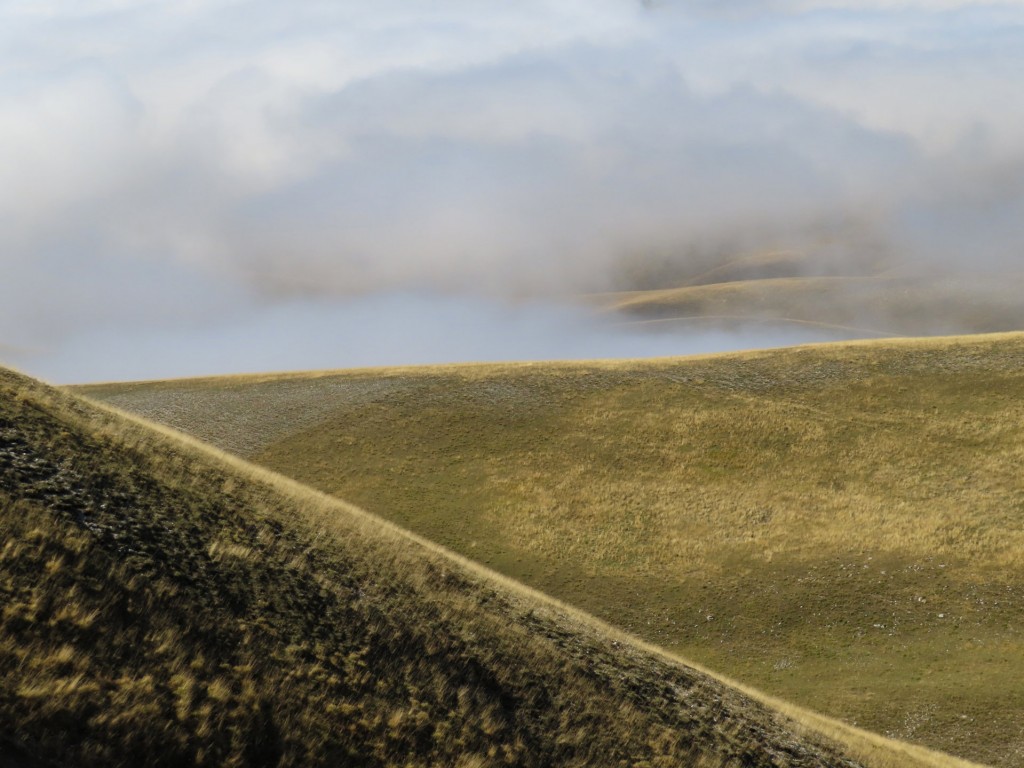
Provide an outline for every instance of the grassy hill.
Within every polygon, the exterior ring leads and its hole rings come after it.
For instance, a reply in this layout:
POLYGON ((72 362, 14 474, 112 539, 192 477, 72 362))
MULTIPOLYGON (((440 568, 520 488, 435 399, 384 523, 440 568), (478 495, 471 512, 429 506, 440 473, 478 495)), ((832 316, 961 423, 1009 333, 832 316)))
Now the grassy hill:
POLYGON ((86 388, 88 393, 178 427, 324 491, 353 502, 651 641, 768 692, 879 732, 999 766, 1024 766, 1024 475, 1024 335, 995 336, 830 345, 701 358, 605 363, 485 365, 226 378, 86 388))
POLYGON ((51 766, 575 766, 952 766, 954 761, 864 735, 794 710, 796 720, 692 668, 340 502, 201 446, 0 369, 0 764, 17 768, 51 766))
POLYGON ((855 337, 983 333, 1024 329, 1024 304, 1020 293, 1021 274, 953 274, 916 264, 896 264, 886 261, 829 259, 821 255, 784 251, 751 255, 696 269, 692 274, 656 272, 656 280, 636 279, 641 288, 594 296, 589 299, 599 307, 624 315, 624 322, 671 327, 698 324, 729 328, 755 324, 814 326, 851 334, 855 337))

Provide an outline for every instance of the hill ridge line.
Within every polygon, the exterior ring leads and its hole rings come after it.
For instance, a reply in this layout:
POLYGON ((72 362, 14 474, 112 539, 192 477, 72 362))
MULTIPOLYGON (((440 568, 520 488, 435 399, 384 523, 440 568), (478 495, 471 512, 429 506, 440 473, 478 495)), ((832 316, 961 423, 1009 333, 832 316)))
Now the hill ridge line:
MULTIPOLYGON (((776 353, 880 346, 935 347, 955 343, 979 343, 1024 337, 1024 330, 986 333, 921 336, 890 335, 885 337, 809 343, 743 350, 653 357, 548 360, 477 361, 404 365, 392 365, 219 374, 123 381, 102 381, 55 385, 77 396, 88 397, 88 389, 112 386, 123 387, 234 381, 269 382, 289 379, 318 378, 340 375, 379 375, 469 371, 551 367, 655 367, 664 363, 754 358, 776 353)), ((89 398, 91 402, 98 404, 103 402, 89 398)))

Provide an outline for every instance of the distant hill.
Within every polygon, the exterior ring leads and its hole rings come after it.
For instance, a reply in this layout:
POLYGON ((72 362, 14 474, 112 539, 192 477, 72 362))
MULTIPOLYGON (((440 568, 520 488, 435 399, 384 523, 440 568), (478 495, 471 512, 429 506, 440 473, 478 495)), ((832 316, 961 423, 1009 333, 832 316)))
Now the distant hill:
POLYGON ((795 711, 800 723, 690 667, 337 501, 194 444, 0 368, 0 766, 554 766, 760 766, 953 765, 946 759, 875 739, 795 711), (815 733, 811 725, 830 730, 840 742, 815 733))
POLYGON ((627 276, 620 281, 627 290, 589 297, 590 303, 623 316, 623 321, 671 329, 684 329, 695 324, 727 329, 762 325, 810 327, 849 332, 850 338, 1003 332, 1024 330, 1024 273, 953 273, 922 264, 899 264, 880 259, 845 259, 787 251, 778 251, 714 261, 686 272, 675 265, 672 271, 656 270, 652 277, 627 276), (637 289, 627 289, 635 282, 637 289))
POLYGON ((436 367, 212 379, 92 387, 84 391, 197 435, 328 493, 349 499, 489 566, 745 683, 878 732, 999 766, 1024 766, 1023 630, 1024 624, 1024 478, 1020 471, 1024 441, 1024 335, 1008 335, 841 344, 675 360, 436 367))

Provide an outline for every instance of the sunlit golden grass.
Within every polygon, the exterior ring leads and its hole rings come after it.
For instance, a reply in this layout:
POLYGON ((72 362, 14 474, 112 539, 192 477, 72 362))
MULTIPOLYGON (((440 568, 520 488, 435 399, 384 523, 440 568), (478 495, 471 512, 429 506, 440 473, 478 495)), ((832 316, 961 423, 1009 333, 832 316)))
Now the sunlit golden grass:
POLYGON ((1008 335, 855 343, 675 360, 435 367, 93 387, 90 392, 231 448, 297 480, 364 506, 465 555, 749 685, 874 731, 996 765, 1024 765, 1024 702, 1017 683, 1024 675, 1024 532, 1024 484, 1019 471, 1024 454, 1024 336, 1008 335), (276 416, 279 402, 304 416, 291 429, 276 416))
POLYGON ((744 694, 660 651, 356 508, 180 435, 118 415, 0 369, 0 761, 13 766, 335 766, 752 766, 963 766, 961 762, 854 731, 795 709, 744 694))

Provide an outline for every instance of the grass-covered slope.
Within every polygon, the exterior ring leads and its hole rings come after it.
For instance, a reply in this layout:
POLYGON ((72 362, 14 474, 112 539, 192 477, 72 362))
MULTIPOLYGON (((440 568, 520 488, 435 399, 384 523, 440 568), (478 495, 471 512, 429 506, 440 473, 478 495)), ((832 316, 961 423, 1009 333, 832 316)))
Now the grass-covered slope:
POLYGON ((1024 302, 1020 293, 1021 274, 988 275, 940 273, 915 264, 894 264, 883 259, 851 262, 810 254, 779 252, 742 257, 693 274, 660 275, 653 283, 640 281, 644 288, 590 297, 597 306, 622 313, 624 321, 670 327, 696 324, 723 327, 757 324, 809 326, 860 337, 1010 331, 1024 327, 1024 302))
POLYGON ((91 392, 234 449, 317 488, 350 500, 637 634, 759 688, 883 733, 1004 767, 1024 764, 1024 474, 1024 336, 1000 336, 824 346, 693 359, 607 363, 477 366, 218 379, 92 388, 91 392))
POLYGON ((790 324, 848 331, 866 336, 926 335, 940 333, 984 333, 1017 329, 1024 326, 1024 304, 1019 293, 1020 280, 902 277, 801 276, 744 280, 605 295, 596 303, 624 314, 626 321, 664 325, 705 322, 727 327, 749 323, 790 324))
MULTIPOLYGON (((540 598, 498 580, 338 502, 0 369, 0 765, 9 766, 537 766, 570 765, 649 766, 855 766, 832 745, 735 690, 540 598)), ((858 750, 877 765, 934 764, 864 742, 858 750)))

